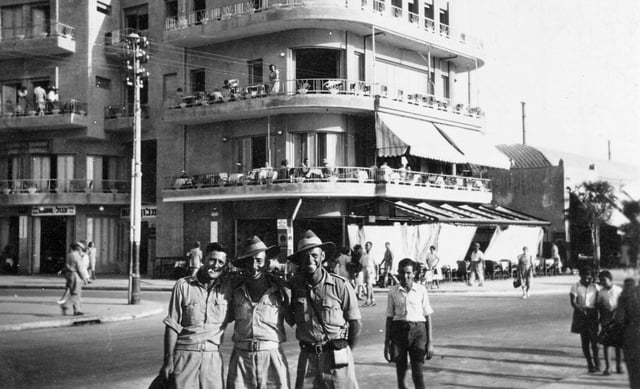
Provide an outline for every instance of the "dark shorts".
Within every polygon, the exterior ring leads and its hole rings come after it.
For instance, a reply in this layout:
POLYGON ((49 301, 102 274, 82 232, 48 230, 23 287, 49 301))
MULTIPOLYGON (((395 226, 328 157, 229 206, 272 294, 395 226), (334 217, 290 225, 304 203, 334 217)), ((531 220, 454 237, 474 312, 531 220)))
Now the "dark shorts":
POLYGON ((407 352, 412 363, 420 363, 424 361, 427 336, 425 322, 393 321, 391 325, 390 338, 392 345, 391 355, 396 363, 406 363, 407 352))
POLYGON ((586 308, 586 315, 581 312, 581 311, 574 309, 572 322, 571 327, 571 332, 580 334, 585 335, 591 339, 596 339, 598 332, 598 327, 599 327, 597 310, 594 308, 586 308))

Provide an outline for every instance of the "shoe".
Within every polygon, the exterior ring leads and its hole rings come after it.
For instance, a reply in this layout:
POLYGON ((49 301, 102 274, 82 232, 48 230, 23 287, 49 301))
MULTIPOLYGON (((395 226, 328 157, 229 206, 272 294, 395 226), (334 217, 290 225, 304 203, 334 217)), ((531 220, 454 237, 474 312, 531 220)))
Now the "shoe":
POLYGON ((616 369, 616 373, 619 374, 623 374, 624 372, 622 368, 621 367, 617 367, 616 369))
POLYGON ((591 373, 595 372, 596 370, 594 366, 589 366, 588 368, 588 372, 591 373))
POLYGON ((372 306, 376 306, 376 302, 374 301, 372 301, 370 305, 370 306, 374 307, 372 306))
POLYGON ((369 307, 370 306, 369 302, 365 302, 363 305, 363 307, 369 307))
POLYGON ((523 294, 522 297, 522 299, 527 299, 527 295, 525 294, 523 294))
POLYGON ((81 316, 85 314, 82 312, 77 311, 79 312, 74 312, 74 314, 72 315, 77 316, 81 316))
POLYGON ((605 376, 609 376, 610 374, 610 373, 608 369, 606 369, 604 370, 602 375, 605 376))

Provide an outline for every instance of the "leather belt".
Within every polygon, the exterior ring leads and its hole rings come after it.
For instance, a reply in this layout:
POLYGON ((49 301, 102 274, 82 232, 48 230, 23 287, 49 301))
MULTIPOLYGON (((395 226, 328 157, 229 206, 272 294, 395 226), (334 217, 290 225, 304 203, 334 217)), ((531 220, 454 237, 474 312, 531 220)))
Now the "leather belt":
POLYGON ((200 351, 204 352, 211 351, 218 351, 218 345, 208 342, 201 342, 203 343, 187 344, 180 344, 176 345, 175 350, 178 351, 200 351))
POLYGON ((309 353, 310 353, 318 355, 323 353, 329 351, 333 350, 333 345, 329 342, 315 344, 311 343, 303 342, 302 341, 298 344, 300 344, 301 349, 309 353))
POLYGON ((245 341, 236 342, 233 347, 240 350, 256 352, 254 351, 260 351, 277 349, 280 345, 280 343, 275 341, 263 341, 243 340, 245 341))

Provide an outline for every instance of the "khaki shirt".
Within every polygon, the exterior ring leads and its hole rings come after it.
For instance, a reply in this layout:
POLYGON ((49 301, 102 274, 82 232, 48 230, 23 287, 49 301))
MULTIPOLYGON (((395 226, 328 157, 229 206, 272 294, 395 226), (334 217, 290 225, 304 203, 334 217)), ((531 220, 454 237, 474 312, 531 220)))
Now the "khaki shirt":
POLYGON ((300 341, 311 343, 322 343, 328 340, 317 316, 321 315, 329 339, 348 339, 349 320, 360 320, 361 316, 355 292, 349 283, 343 278, 321 269, 322 273, 322 279, 316 286, 309 286, 301 275, 296 275, 292 280, 292 306, 296 327, 296 338, 300 341), (310 300, 313 306, 310 305, 310 300))
POLYGON ((234 334, 232 340, 238 342, 249 340, 282 342, 286 341, 286 336, 284 327, 285 307, 286 307, 282 293, 276 286, 271 286, 260 299, 258 302, 253 302, 244 284, 233 291, 233 308, 230 314, 230 321, 235 319, 234 334))
POLYGON ((177 345, 187 345, 208 342, 218 345, 222 343, 222 336, 227 323, 227 315, 228 303, 231 297, 231 288, 227 282, 213 284, 212 290, 207 290, 207 286, 201 283, 200 283, 195 276, 183 278, 177 281, 172 293, 167 316, 162 322, 178 333, 177 345))

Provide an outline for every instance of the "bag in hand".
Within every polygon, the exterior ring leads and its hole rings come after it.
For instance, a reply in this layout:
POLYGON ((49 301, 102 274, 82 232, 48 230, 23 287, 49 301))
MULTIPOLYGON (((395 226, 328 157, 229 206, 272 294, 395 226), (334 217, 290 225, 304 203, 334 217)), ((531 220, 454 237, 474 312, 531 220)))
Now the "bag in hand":
POLYGON ((513 280, 513 286, 514 288, 518 288, 521 287, 522 283, 521 279, 518 277, 513 280))

